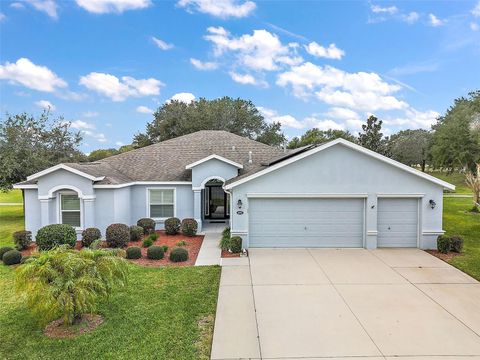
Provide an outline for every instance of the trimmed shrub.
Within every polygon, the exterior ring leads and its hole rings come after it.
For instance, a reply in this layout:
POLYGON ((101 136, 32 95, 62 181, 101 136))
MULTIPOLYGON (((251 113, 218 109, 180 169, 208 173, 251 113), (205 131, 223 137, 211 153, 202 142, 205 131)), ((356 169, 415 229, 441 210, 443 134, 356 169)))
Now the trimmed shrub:
POLYGON ((145 235, 149 234, 155 231, 155 228, 156 224, 154 220, 150 218, 142 218, 137 221, 137 225, 143 228, 143 231, 145 235))
POLYGON ((131 227, 130 225, 130 241, 140 241, 143 235, 143 228, 140 226, 136 225, 132 225, 131 227))
POLYGON ((169 257, 172 262, 180 262, 187 261, 188 259, 188 252, 186 249, 178 247, 176 247, 172 249, 172 250, 169 257))
POLYGON ((230 246, 230 242, 231 234, 230 227, 226 227, 222 232, 222 237, 220 241, 219 245, 220 249, 225 251, 229 250, 230 246))
POLYGON ((449 237, 444 235, 440 235, 437 239, 437 247, 438 251, 445 254, 448 253, 451 247, 451 241, 449 237))
POLYGON ((162 247, 160 246, 150 246, 147 250, 147 257, 150 259, 155 260, 159 260, 164 258, 164 251, 162 247))
POLYGON ((4 254, 3 255, 2 259, 5 265, 11 265, 18 264, 21 262, 22 256, 21 252, 20 252, 17 250, 13 249, 13 250, 8 251, 4 254))
POLYGON ((20 251, 23 250, 27 249, 30 244, 32 240, 32 235, 31 231, 27 231, 23 230, 24 231, 18 231, 13 234, 13 237, 16 249, 20 251))
POLYGON ((108 247, 117 248, 122 248, 128 244, 130 237, 130 230, 128 226, 120 223, 115 223, 117 224, 112 224, 107 227, 106 232, 106 239, 108 247))
POLYGON ((155 242, 158 238, 158 234, 155 232, 151 233, 148 237, 151 241, 152 239, 152 242, 155 242))
POLYGON ((459 253, 462 251, 464 242, 463 238, 457 235, 450 237, 450 247, 451 251, 459 253))
POLYGON ((101 238, 101 233, 99 229, 97 228, 88 228, 82 231, 82 246, 85 247, 90 247, 93 242, 101 238))
POLYGON ((167 245, 163 245, 161 246, 165 254, 168 250, 168 246, 167 245))
POLYGON ((187 244, 187 242, 183 240, 178 242, 177 241, 176 246, 181 247, 186 246, 187 244))
POLYGON ((39 229, 36 238, 36 243, 40 251, 50 250, 61 245, 67 245, 73 248, 76 245, 77 235, 75 230, 72 226, 64 224, 53 224, 45 226, 39 229))
POLYGON ((147 248, 153 245, 153 242, 150 237, 148 237, 144 239, 142 245, 143 247, 147 248))
POLYGON ((180 227, 181 223, 180 219, 176 218, 177 217, 173 217, 165 220, 164 225, 166 234, 171 235, 175 235, 180 232, 180 227))
POLYGON ((187 218, 182 220, 181 225, 182 234, 186 236, 195 236, 197 232, 198 226, 198 224, 196 220, 191 218, 187 218))
POLYGON ((233 253, 240 253, 242 249, 242 238, 238 236, 235 236, 230 239, 230 251, 233 253))
POLYGON ((141 249, 142 248, 134 246, 136 247, 131 247, 127 248, 126 253, 126 258, 129 259, 138 259, 142 257, 141 249))
POLYGON ((2 260, 4 254, 9 251, 14 250, 14 248, 10 247, 6 246, 8 247, 1 247, 0 250, 0 260, 2 260))

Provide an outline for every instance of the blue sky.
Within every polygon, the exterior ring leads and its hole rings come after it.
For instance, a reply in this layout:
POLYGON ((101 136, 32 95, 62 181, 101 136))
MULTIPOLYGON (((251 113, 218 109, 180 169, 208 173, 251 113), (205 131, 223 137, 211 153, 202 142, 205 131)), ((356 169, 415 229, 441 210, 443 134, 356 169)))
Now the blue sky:
POLYGON ((144 130, 146 122, 152 119, 151 111, 173 97, 188 102, 194 97, 214 98, 227 95, 252 100, 261 110, 268 121, 280 121, 287 136, 293 137, 312 127, 345 129, 356 133, 367 116, 373 113, 384 120, 386 134, 408 128, 429 128, 435 118, 452 104, 453 99, 480 87, 480 1, 454 1, 450 2, 308 1, 184 0, 158 2, 146 0, 81 0, 71 1, 37 0, 10 1, 1 0, 0 5, 0 107, 2 114, 24 112, 37 114, 49 104, 54 115, 62 115, 84 134, 84 152, 99 148, 114 147, 130 143, 134 133, 144 130))

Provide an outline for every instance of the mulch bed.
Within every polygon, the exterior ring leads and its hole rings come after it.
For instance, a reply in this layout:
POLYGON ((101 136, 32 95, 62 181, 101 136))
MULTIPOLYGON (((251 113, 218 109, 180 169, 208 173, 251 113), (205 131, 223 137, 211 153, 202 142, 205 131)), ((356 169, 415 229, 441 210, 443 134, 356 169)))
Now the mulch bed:
POLYGON ((462 254, 454 252, 450 252, 446 254, 442 253, 437 250, 425 250, 425 251, 434 256, 448 263, 454 258, 458 256, 461 256, 462 254))
POLYGON ((224 258, 233 258, 240 257, 240 253, 232 253, 228 251, 224 250, 222 250, 221 253, 221 257, 224 258))
MULTIPOLYGON (((164 258, 160 260, 152 260, 147 258, 147 248, 142 247, 142 240, 135 242, 129 242, 127 246, 128 247, 136 246, 141 248, 142 254, 142 258, 133 260, 133 259, 127 260, 140 265, 151 266, 190 266, 195 264, 199 252, 203 241, 204 236, 200 235, 189 237, 180 234, 174 235, 169 235, 165 234, 165 231, 156 231, 158 238, 152 245, 167 245, 169 249, 167 251, 164 258), (170 252, 176 245, 179 241, 185 241, 187 245, 181 246, 189 252, 189 259, 184 262, 180 262, 176 263, 169 260, 169 256, 170 252)), ((27 256, 32 254, 37 248, 36 244, 32 244, 27 249, 22 251, 22 256, 27 256)), ((81 241, 77 241, 75 249, 80 250, 82 247, 81 241)), ((230 254, 234 256, 239 254, 230 254)), ((103 244, 106 248, 106 243, 103 244)))
POLYGON ((59 319, 54 321, 47 325, 44 331, 44 334, 49 337, 58 338, 72 338, 84 333, 86 333, 95 330, 98 326, 102 324, 104 320, 102 316, 93 314, 84 314, 78 324, 71 325, 67 326, 63 324, 63 320, 59 319))
POLYGON ((153 245, 167 245, 168 249, 163 259, 159 260, 152 260, 147 258, 147 248, 142 247, 142 241, 128 243, 127 247, 136 246, 142 248, 142 258, 133 260, 134 259, 128 260, 134 263, 141 265, 150 266, 189 266, 194 265, 202 244, 204 236, 199 235, 191 237, 188 237, 180 234, 174 235, 168 235, 163 231, 155 231, 159 236, 153 245), (184 246, 181 246, 189 252, 189 259, 184 262, 170 262, 169 257, 170 251, 174 248, 179 241, 184 241, 188 244, 184 246))

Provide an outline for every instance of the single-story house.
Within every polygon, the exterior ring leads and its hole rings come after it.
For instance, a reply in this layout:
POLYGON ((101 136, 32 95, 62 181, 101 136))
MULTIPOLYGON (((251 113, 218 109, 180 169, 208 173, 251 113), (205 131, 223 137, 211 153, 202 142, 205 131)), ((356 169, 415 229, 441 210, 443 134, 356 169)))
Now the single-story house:
POLYGON ((25 228, 32 231, 34 236, 39 228, 48 224, 63 223, 73 225, 79 233, 86 227, 97 227, 104 233, 107 226, 113 223, 135 224, 139 218, 147 217, 155 219, 158 228, 162 228, 164 220, 170 217, 195 218, 198 222, 200 230, 211 222, 223 222, 231 227, 232 235, 241 235, 244 247, 356 247, 360 248, 399 247, 436 248, 436 237, 442 233, 443 190, 456 188, 448 183, 343 139, 293 150, 287 150, 269 146, 225 131, 201 131, 89 163, 66 163, 51 167, 28 177, 26 181, 14 186, 24 192, 25 214, 25 228))

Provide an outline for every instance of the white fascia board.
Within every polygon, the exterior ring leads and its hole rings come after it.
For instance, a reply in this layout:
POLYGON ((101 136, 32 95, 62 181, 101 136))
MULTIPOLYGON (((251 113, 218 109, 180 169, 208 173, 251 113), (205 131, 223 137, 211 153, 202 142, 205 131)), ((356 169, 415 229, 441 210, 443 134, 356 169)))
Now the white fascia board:
POLYGON ((246 198, 367 198, 369 194, 363 193, 248 193, 246 198))
POLYGON ((101 184, 93 185, 93 188, 100 189, 114 189, 127 187, 137 185, 190 185, 193 183, 189 181, 165 181, 161 182, 157 181, 136 181, 134 182, 125 183, 119 184, 101 184))
POLYGON ((227 163, 240 169, 243 169, 243 165, 215 154, 213 154, 209 156, 201 159, 193 163, 186 165, 185 169, 191 169, 196 166, 213 159, 216 159, 223 162, 227 163))
POLYGON ((379 198, 421 198, 425 196, 425 194, 421 193, 378 193, 377 196, 379 198))
POLYGON ((422 172, 370 150, 356 144, 340 138, 324 144, 293 157, 273 165, 265 169, 239 180, 231 183, 225 186, 226 189, 231 189, 244 183, 288 165, 292 163, 329 148, 338 144, 341 144, 352 149, 360 152, 410 173, 425 179, 450 190, 455 190, 455 186, 449 183, 422 172))
POLYGON ((38 189, 38 185, 36 184, 14 184, 13 187, 15 189, 38 189))
POLYGON ((106 176, 96 177, 76 169, 70 167, 64 164, 58 164, 58 165, 48 168, 44 170, 31 175, 27 177, 28 181, 36 179, 40 177, 61 169, 68 171, 75 174, 86 178, 92 181, 102 181, 105 177, 106 176))

